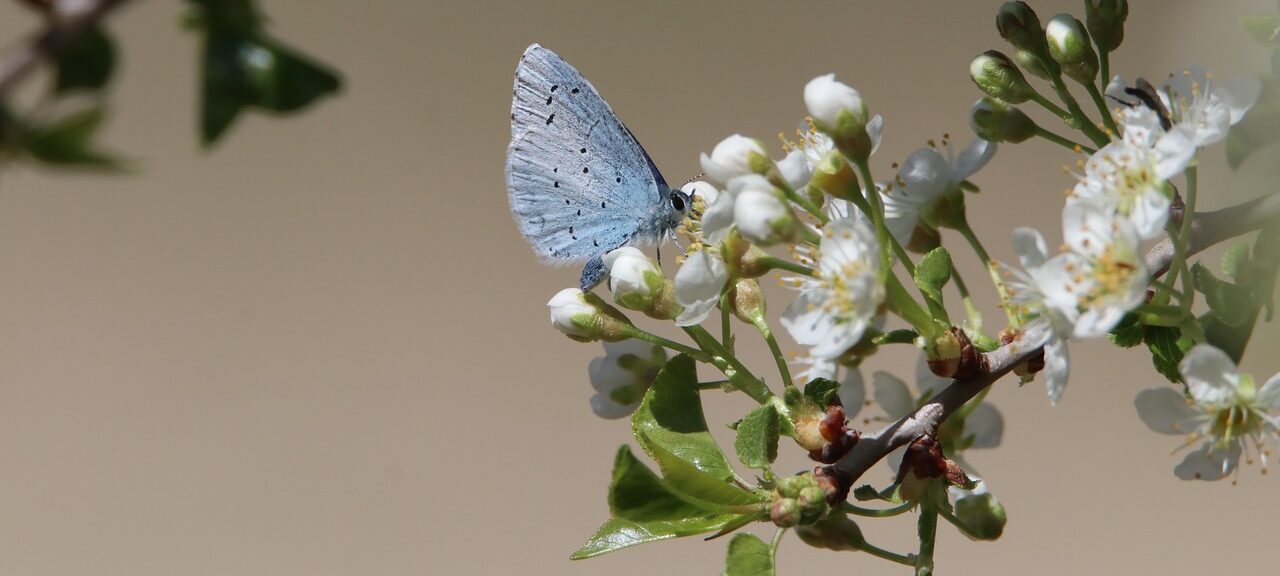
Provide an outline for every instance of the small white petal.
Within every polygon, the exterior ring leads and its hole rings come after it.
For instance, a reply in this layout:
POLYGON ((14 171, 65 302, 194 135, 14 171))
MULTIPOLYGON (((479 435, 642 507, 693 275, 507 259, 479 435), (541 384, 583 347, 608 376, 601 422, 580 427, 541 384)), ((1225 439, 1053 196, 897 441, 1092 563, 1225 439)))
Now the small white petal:
POLYGON ((798 297, 788 305, 780 320, 783 326, 798 344, 809 346, 816 345, 831 330, 832 318, 821 309, 828 296, 821 290, 807 290, 800 293, 798 297))
POLYGON ((1023 268, 1029 270, 1039 267, 1048 259, 1048 250, 1047 245, 1042 235, 1038 230, 1027 227, 1021 227, 1013 230, 1013 246, 1023 268))
POLYGON ((792 189, 802 189, 809 181, 811 174, 808 162, 808 155, 802 150, 792 150, 783 159, 776 162, 776 165, 783 178, 792 189))
POLYGON ((974 140, 960 153, 955 162, 953 179, 957 182, 963 181, 986 165, 995 154, 997 150, 997 144, 979 138, 974 140))
POLYGON ((902 380, 891 374, 883 371, 876 371, 873 375, 873 396, 876 402, 890 417, 895 419, 906 415, 914 411, 916 407, 910 391, 907 386, 902 380))
POLYGON ((1187 435, 1194 431, 1202 413, 1189 403, 1184 395, 1170 388, 1166 387, 1142 390, 1135 399, 1135 407, 1141 420, 1154 432, 1172 435, 1187 435))
POLYGON ((852 418, 861 410, 866 398, 866 393, 863 378, 858 368, 849 368, 841 379, 838 394, 847 418, 852 418))
POLYGON ((1044 350, 1044 367, 1042 371, 1044 376, 1046 389, 1051 405, 1056 405, 1063 395, 1069 376, 1069 358, 1067 340, 1055 337, 1050 339, 1046 344, 1044 350))
POLYGON ((1215 84, 1214 90, 1225 102, 1230 110, 1230 124, 1235 126, 1260 98, 1261 84, 1256 76, 1241 76, 1215 84))
POLYGON ((974 435, 974 441, 970 448, 995 448, 1001 443, 1004 425, 1003 417, 992 404, 983 402, 965 419, 964 427, 965 433, 974 435))
POLYGON ((1277 373, 1268 380, 1258 391, 1256 397, 1256 403, 1261 406, 1273 410, 1280 411, 1280 373, 1277 373))
POLYGON ((880 114, 875 114, 867 124, 866 131, 872 144, 871 154, 874 154, 878 149, 881 143, 884 120, 880 114))
POLYGON ((720 259, 704 251, 698 251, 689 255, 685 262, 677 272, 674 279, 676 302, 684 308, 676 320, 676 324, 682 326, 691 326, 701 323, 715 307, 728 278, 726 266, 720 259))
POLYGON ((1158 180, 1166 180, 1182 173, 1194 158, 1196 151, 1196 146, 1194 140, 1194 132, 1189 126, 1179 125, 1160 136, 1155 143, 1154 147, 1158 160, 1156 164, 1155 175, 1158 180))
POLYGON ((1198 403, 1212 406, 1224 404, 1234 398, 1240 378, 1235 363, 1222 350, 1207 344, 1198 344, 1186 353, 1179 366, 1179 370, 1187 384, 1192 397, 1198 403))
POLYGON ((1184 480, 1204 480, 1208 481, 1219 480, 1231 474, 1235 469, 1241 453, 1241 448, 1238 442, 1234 442, 1227 448, 1216 448, 1212 442, 1205 442, 1200 448, 1188 454, 1175 468, 1174 472, 1177 477, 1184 480))

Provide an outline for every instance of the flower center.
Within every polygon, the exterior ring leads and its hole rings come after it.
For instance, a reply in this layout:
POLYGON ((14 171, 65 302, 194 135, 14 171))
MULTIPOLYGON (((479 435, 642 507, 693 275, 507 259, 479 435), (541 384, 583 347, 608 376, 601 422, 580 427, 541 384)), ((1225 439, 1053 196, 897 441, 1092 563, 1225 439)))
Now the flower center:
POLYGON ((1079 303, 1081 307, 1087 308, 1120 294, 1126 293, 1137 270, 1136 266, 1127 258, 1118 257, 1113 246, 1109 246, 1095 259, 1091 270, 1093 282, 1092 288, 1080 296, 1079 303))

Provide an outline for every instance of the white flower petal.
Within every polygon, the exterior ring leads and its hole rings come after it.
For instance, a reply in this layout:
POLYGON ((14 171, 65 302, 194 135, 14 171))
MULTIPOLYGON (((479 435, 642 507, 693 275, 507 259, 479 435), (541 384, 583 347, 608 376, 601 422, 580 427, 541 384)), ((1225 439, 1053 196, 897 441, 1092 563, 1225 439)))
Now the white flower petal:
POLYGON ((952 169, 945 158, 935 148, 923 147, 912 153, 903 163, 898 173, 898 180, 904 183, 903 190, 907 197, 917 202, 927 202, 936 198, 946 191, 951 184, 952 169))
POLYGON ((964 428, 966 434, 973 434, 974 438, 973 443, 969 448, 994 448, 999 446, 1002 438, 1004 423, 1003 417, 992 404, 983 402, 965 419, 964 428))
POLYGON ((676 302, 684 309, 675 321, 678 326, 691 326, 701 323, 715 307, 728 278, 726 266, 719 258, 705 251, 691 253, 674 277, 676 302))
POLYGON ((1190 127, 1183 125, 1174 127, 1159 137, 1153 146, 1157 156, 1155 175, 1158 180, 1166 180, 1182 173, 1194 158, 1196 151, 1196 146, 1194 140, 1194 132, 1190 127))
POLYGON ((1063 395, 1069 376, 1069 358, 1067 341, 1062 338, 1053 337, 1045 344, 1044 353, 1044 367, 1042 371, 1044 376, 1046 389, 1051 405, 1056 405, 1063 395))
POLYGON ((1280 373, 1277 373, 1268 380, 1258 391, 1256 395, 1256 404, 1275 411, 1280 411, 1280 373))
POLYGON ((863 378, 858 368, 849 368, 841 379, 838 394, 847 418, 853 418, 861 409, 866 399, 866 393, 863 378))
POLYGON ((1206 344, 1198 344, 1186 353, 1179 366, 1179 370, 1188 386, 1192 398, 1198 403, 1212 406, 1224 404, 1234 398, 1240 378, 1235 364, 1226 354, 1216 347, 1206 344))
POLYGON ((1231 474, 1235 469, 1241 453, 1241 448, 1239 444, 1234 442, 1227 448, 1215 448, 1212 442, 1206 442, 1198 449, 1189 453, 1175 468, 1174 472, 1177 477, 1184 480, 1204 480, 1208 481, 1219 480, 1231 474))
POLYGON ((997 144, 979 138, 972 141, 957 157, 953 169, 953 177, 956 182, 963 181, 986 165, 995 154, 997 150, 997 144))
POLYGON ((866 131, 872 144, 871 154, 874 154, 878 149, 881 143, 884 122, 883 117, 879 114, 875 114, 867 124, 866 131))
POLYGON ((1260 95, 1261 84, 1256 76, 1241 76, 1217 83, 1214 87, 1214 92, 1224 100, 1230 111, 1230 125, 1236 125, 1257 101, 1260 95))
POLYGON ((589 401, 591 409, 598 417, 606 419, 619 419, 628 416, 635 410, 639 403, 633 404, 621 404, 615 401, 604 392, 600 392, 592 396, 589 401))
POLYGON ((816 345, 831 330, 832 318, 821 309, 827 298, 826 292, 819 290, 807 290, 800 293, 798 297, 788 305, 780 320, 783 326, 798 344, 809 346, 816 345))
POLYGON ((809 181, 811 173, 808 163, 808 155, 802 150, 792 150, 783 159, 776 162, 777 167, 784 180, 793 189, 798 190, 806 186, 809 181))
POLYGON ((1172 435, 1187 435, 1194 431, 1202 413, 1189 403, 1183 394, 1169 387, 1142 390, 1135 399, 1135 407, 1141 420, 1154 432, 1172 435))
POLYGON ((1041 266, 1048 258, 1048 250, 1047 245, 1042 235, 1038 230, 1027 227, 1021 227, 1013 230, 1013 247, 1024 269, 1030 270, 1041 266))
POLYGON ((887 414, 891 418, 897 419, 914 411, 916 407, 914 400, 905 382, 890 373, 882 371, 876 371, 873 375, 873 396, 876 402, 887 414))

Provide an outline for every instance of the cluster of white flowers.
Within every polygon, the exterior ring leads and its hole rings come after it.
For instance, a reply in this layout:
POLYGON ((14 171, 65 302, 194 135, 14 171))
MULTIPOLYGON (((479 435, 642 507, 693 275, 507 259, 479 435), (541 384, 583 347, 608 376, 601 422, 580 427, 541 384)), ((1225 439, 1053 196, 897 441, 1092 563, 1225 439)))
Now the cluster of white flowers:
POLYGON ((1026 343, 1045 346, 1045 380, 1051 402, 1059 401, 1068 378, 1067 340, 1103 337, 1129 312, 1144 302, 1149 276, 1139 253, 1141 241, 1158 237, 1166 228, 1175 191, 1169 181, 1194 164, 1198 147, 1220 140, 1258 97, 1257 80, 1214 86, 1202 69, 1194 68, 1172 76, 1156 93, 1165 110, 1156 110, 1127 95, 1124 80, 1117 76, 1107 89, 1114 99, 1134 104, 1117 113, 1121 131, 1117 138, 1091 155, 1084 163, 1084 170, 1068 197, 1063 212, 1064 243, 1059 254, 1050 255, 1041 233, 1025 227, 1014 230, 1014 247, 1023 270, 1002 266, 1011 311, 1028 322, 1028 333, 1035 336, 1026 343))

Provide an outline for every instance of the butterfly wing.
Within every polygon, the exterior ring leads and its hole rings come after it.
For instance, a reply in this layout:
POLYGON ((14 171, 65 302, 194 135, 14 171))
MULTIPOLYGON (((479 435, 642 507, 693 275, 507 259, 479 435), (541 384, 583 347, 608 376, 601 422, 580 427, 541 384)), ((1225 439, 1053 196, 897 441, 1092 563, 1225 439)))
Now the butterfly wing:
POLYGON ((656 204, 667 201, 660 194, 661 179, 645 151, 585 77, 554 53, 536 44, 526 50, 516 70, 512 114, 512 140, 507 153, 506 173, 510 207, 522 234, 542 259, 551 262, 590 259, 634 240, 638 234, 645 234, 656 204))

